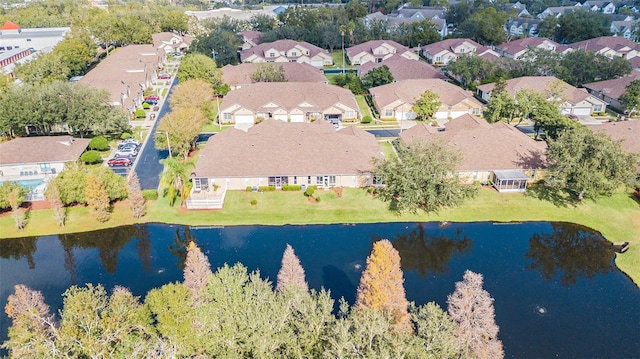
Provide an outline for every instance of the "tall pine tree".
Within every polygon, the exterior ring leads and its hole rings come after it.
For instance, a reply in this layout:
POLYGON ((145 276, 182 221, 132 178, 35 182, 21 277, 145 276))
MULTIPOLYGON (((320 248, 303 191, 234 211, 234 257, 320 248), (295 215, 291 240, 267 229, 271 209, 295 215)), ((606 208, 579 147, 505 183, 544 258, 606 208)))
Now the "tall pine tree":
POLYGON ((129 202, 134 218, 140 218, 146 214, 145 200, 141 189, 138 177, 135 171, 131 171, 131 173, 127 177, 127 189, 129 202))
POLYGON ((448 311, 453 320, 459 325, 457 335, 461 349, 462 357, 467 358, 492 358, 504 358, 504 353, 502 343, 497 337, 499 328, 495 321, 495 316, 493 300, 488 292, 482 288, 483 282, 483 276, 468 270, 464 273, 463 281, 456 283, 456 289, 448 298, 448 311))
POLYGON ((301 288, 306 292, 308 292, 308 285, 305 279, 305 273, 303 268, 300 263, 299 259, 295 254, 293 249, 288 243, 283 255, 281 268, 277 276, 277 282, 276 291, 281 291, 293 286, 301 288))
POLYGON ((85 193, 86 200, 92 214, 99 222, 107 222, 110 216, 109 210, 110 206, 110 202, 108 194, 104 187, 103 183, 97 175, 90 174, 86 176, 85 184, 86 182, 85 193))
POLYGON ((187 257, 185 262, 184 275, 184 284, 191 292, 194 303, 198 304, 200 299, 200 291, 207 285, 207 279, 212 273, 208 259, 194 242, 190 242, 187 248, 187 257))
POLYGON ((403 285, 404 281, 400 263, 400 257, 389 240, 385 239, 374 243, 372 252, 366 260, 366 268, 362 275, 358 289, 355 306, 356 309, 372 309, 382 311, 389 317, 396 332, 412 331, 410 315, 408 313, 408 303, 403 285))

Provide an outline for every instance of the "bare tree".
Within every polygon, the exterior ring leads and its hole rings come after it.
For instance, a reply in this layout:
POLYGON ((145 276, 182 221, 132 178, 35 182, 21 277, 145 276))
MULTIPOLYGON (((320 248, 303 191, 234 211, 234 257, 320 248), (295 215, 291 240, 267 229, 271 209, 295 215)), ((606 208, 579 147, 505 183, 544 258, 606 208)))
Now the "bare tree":
POLYGON ((65 225, 66 217, 66 210, 62 201, 57 181, 51 181, 48 185, 47 191, 46 195, 52 205, 54 214, 54 218, 61 228, 65 225))
POLYGON ((26 226, 24 215, 20 207, 24 199, 21 195, 21 192, 19 188, 14 188, 14 190, 10 192, 8 197, 11 208, 11 212, 14 219, 15 225, 17 229, 22 229, 26 226))
POLYGON ((502 343, 497 337, 499 328, 495 321, 495 316, 493 300, 488 292, 482 288, 483 282, 483 275, 468 270, 464 273, 463 281, 456 283, 456 289, 448 298, 448 311, 453 320, 458 324, 457 334, 463 358, 504 358, 504 353, 502 343))
POLYGON ((131 171, 127 178, 127 189, 129 202, 134 218, 138 218, 143 217, 146 213, 145 201, 140 185, 138 177, 135 171, 131 171))
POLYGON ((184 275, 184 284, 191 292, 193 300, 195 304, 199 304, 199 296, 201 289, 205 287, 207 282, 207 279, 212 273, 208 259, 197 246, 194 241, 187 246, 187 257, 185 262, 184 275))
POLYGON ((277 280, 276 291, 281 291, 293 286, 301 288, 306 292, 308 292, 308 285, 305 279, 305 273, 303 268, 300 263, 299 259, 295 254, 293 249, 288 243, 283 255, 281 268, 277 276, 277 280))
POLYGON ((8 317, 12 319, 12 323, 9 333, 9 339, 3 344, 4 348, 8 349, 11 357, 19 358, 22 357, 57 357, 57 351, 55 343, 57 332, 57 323, 54 316, 50 312, 49 306, 45 303, 44 298, 41 292, 32 290, 23 285, 17 285, 14 287, 15 293, 9 296, 5 307, 5 311, 8 317))
POLYGON ((412 331, 411 319, 408 310, 408 303, 405 292, 403 274, 401 269, 399 253, 393 247, 389 240, 385 239, 374 243, 372 252, 366 260, 366 268, 362 275, 358 289, 355 306, 356 309, 370 309, 379 310, 390 316, 391 322, 396 332, 412 331))

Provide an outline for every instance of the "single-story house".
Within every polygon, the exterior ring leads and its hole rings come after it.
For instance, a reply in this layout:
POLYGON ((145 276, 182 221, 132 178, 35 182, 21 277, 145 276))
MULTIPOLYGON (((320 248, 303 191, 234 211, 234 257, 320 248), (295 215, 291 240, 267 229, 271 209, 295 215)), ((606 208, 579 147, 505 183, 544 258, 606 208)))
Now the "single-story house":
POLYGON ((282 121, 266 120, 250 128, 247 132, 233 128, 222 132, 210 138, 205 146, 199 153, 199 157, 192 175, 194 185, 186 205, 189 209, 221 208, 225 190, 244 190, 249 187, 272 186, 278 190, 287 185, 299 185, 303 187, 315 185, 318 189, 338 186, 347 187, 361 187, 371 183, 372 159, 384 157, 374 136, 357 127, 351 126, 336 130, 332 125, 322 121, 311 123, 287 123, 282 121))
POLYGON ((613 58, 615 56, 622 57, 628 60, 640 56, 640 44, 619 36, 604 36, 600 37, 569 44, 573 49, 582 49, 602 54, 609 58, 613 58))
POLYGON ((368 62, 373 62, 378 63, 384 61, 397 54, 411 60, 419 60, 419 55, 408 48, 392 40, 372 40, 346 49, 347 55, 351 64, 354 65, 362 65, 368 62))
POLYGON ((358 73, 363 76, 373 69, 386 65, 389 69, 395 82, 409 79, 442 79, 446 81, 447 77, 434 67, 426 62, 413 60, 408 59, 399 55, 395 55, 380 63, 372 62, 368 62, 358 67, 358 73))
POLYGON ((640 79, 640 72, 636 71, 633 71, 629 76, 608 80, 590 83, 582 85, 591 95, 595 96, 607 103, 609 107, 612 107, 619 110, 625 110, 619 99, 624 93, 631 82, 640 79))
POLYGON ((45 182, 54 177, 64 170, 65 163, 77 160, 87 147, 91 140, 74 138, 70 136, 42 136, 40 137, 26 137, 16 138, 0 144, 0 182, 15 182, 30 189, 29 200, 40 200, 44 199, 45 182))
MULTIPOLYGON (((565 115, 572 114, 579 116, 591 115, 595 113, 605 112, 607 104, 606 102, 590 94, 584 89, 579 89, 560 80, 553 76, 526 76, 507 80, 506 90, 511 96, 515 97, 516 93, 524 89, 529 89, 546 96, 549 100, 553 99, 552 88, 558 85, 564 89, 560 96, 563 101, 560 106, 561 113, 565 115)), ((486 101, 490 101, 491 93, 496 84, 494 83, 477 86, 477 95, 486 101)))
POLYGON ((164 53, 168 54, 178 52, 184 53, 188 50, 193 38, 189 36, 185 36, 181 35, 171 32, 162 32, 160 33, 156 33, 152 35, 152 39, 154 47, 160 49, 164 50, 164 53))
POLYGON ((144 98, 143 93, 146 88, 151 86, 153 81, 157 79, 158 70, 164 66, 165 56, 165 50, 156 48, 152 45, 129 45, 112 52, 95 67, 79 80, 79 82, 100 89, 106 89, 110 95, 110 103, 115 106, 121 106, 132 113, 140 106, 144 98))
MULTIPOLYGON (((274 64, 283 68, 286 82, 304 82, 329 83, 321 69, 314 67, 307 63, 287 62, 283 62, 274 64)), ((245 63, 237 65, 227 65, 222 68, 222 81, 229 86, 233 90, 238 89, 252 84, 255 82, 250 78, 260 64, 252 63, 245 63)))
POLYGON ((485 47, 470 39, 462 38, 458 38, 456 39, 447 39, 427 45, 421 47, 421 51, 424 57, 431 63, 435 65, 446 65, 460 56, 468 54, 474 54, 488 58, 497 58, 501 56, 489 48, 485 47))
POLYGON ((394 118, 398 120, 413 120, 416 116, 412 109, 415 102, 425 91, 430 90, 438 95, 441 105, 434 117, 441 120, 452 119, 459 117, 465 114, 473 114, 477 115, 481 113, 483 105, 475 99, 472 93, 450 83, 440 79, 419 79, 415 80, 405 80, 369 89, 372 96, 373 103, 382 118, 394 118))
POLYGON ((291 62, 308 63, 315 67, 321 68, 324 66, 329 66, 333 64, 333 60, 328 51, 306 42, 285 39, 267 43, 263 43, 242 51, 240 54, 241 62, 245 63, 250 62, 254 63, 261 62, 291 62))
POLYGON ((343 121, 356 121, 360 119, 359 107, 351 91, 337 86, 321 83, 285 82, 273 83, 258 83, 229 92, 224 98, 220 106, 220 114, 222 123, 235 123, 237 127, 245 128, 263 120, 272 119, 288 122, 299 122, 328 121, 337 124, 343 121))
POLYGON ((243 37, 242 38, 243 43, 241 47, 242 50, 246 50, 261 44, 260 37, 262 36, 262 32, 253 30, 246 30, 248 31, 243 31, 238 34, 243 37))
POLYGON ((524 192, 528 183, 541 178, 545 164, 544 152, 547 144, 543 141, 535 141, 514 127, 502 122, 491 124, 482 119, 469 115, 464 115, 452 120, 445 124, 444 132, 423 123, 418 124, 400 133, 401 140, 410 145, 411 141, 422 140, 430 140, 441 138, 460 151, 462 155, 462 161, 457 168, 458 175, 465 183, 482 182, 491 182, 496 189, 501 192, 524 192))
POLYGON ((495 50, 501 55, 505 57, 512 58, 517 60, 522 58, 526 53, 532 49, 541 49, 558 53, 565 54, 573 49, 567 46, 559 44, 549 39, 540 37, 528 37, 507 42, 495 47, 495 50))

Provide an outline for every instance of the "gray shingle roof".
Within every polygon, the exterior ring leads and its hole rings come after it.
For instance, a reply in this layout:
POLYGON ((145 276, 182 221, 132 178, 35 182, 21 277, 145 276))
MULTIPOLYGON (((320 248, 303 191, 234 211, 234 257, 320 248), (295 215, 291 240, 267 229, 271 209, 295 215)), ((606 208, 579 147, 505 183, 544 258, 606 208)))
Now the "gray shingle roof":
MULTIPOLYGON (((310 82, 327 83, 328 81, 322 71, 307 63, 287 62, 273 64, 276 66, 283 66, 285 78, 288 82, 310 82)), ((251 74, 255 72, 256 68, 259 64, 253 63, 245 63, 237 65, 227 65, 222 68, 222 76, 223 82, 232 86, 244 85, 254 83, 251 79, 251 74)))
POLYGON ((411 103, 427 90, 430 90, 438 94, 440 102, 444 105, 452 106, 458 104, 466 99, 478 103, 479 107, 481 104, 474 98, 472 93, 452 84, 440 79, 409 79, 369 89, 372 95, 375 99, 375 102, 381 106, 385 106, 399 99, 405 102, 411 103))
POLYGON ((407 59, 397 54, 380 63, 368 62, 358 67, 359 75, 364 75, 373 69, 384 65, 388 66, 392 74, 395 81, 399 81, 409 79, 448 79, 441 72, 434 67, 423 61, 407 59))
POLYGON ((87 147, 90 141, 89 139, 80 139, 69 136, 44 136, 40 137, 23 137, 14 139, 0 144, 0 164, 4 165, 13 164, 29 163, 52 162, 64 162, 77 160, 87 147))
POLYGON ((380 148, 374 136, 358 128, 349 128, 338 131, 330 124, 324 121, 309 123, 289 123, 273 120, 266 120, 250 128, 247 132, 236 129, 226 130, 209 139, 204 149, 200 151, 195 171, 197 177, 244 177, 294 175, 355 175, 368 172, 372 169, 371 159, 375 157, 381 158, 380 148))

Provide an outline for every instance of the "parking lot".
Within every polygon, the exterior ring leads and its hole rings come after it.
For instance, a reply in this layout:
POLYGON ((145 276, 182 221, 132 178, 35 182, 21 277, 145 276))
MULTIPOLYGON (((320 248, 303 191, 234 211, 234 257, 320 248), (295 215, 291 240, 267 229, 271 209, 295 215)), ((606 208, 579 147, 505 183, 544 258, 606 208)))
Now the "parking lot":
POLYGON ((133 167, 138 156, 141 150, 141 143, 134 140, 127 140, 118 142, 118 147, 113 152, 113 156, 108 159, 107 164, 115 173, 122 176, 126 176, 133 167))

